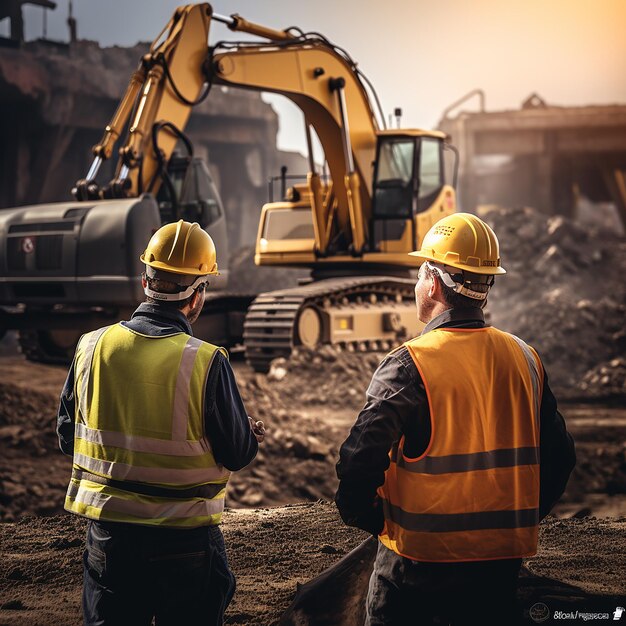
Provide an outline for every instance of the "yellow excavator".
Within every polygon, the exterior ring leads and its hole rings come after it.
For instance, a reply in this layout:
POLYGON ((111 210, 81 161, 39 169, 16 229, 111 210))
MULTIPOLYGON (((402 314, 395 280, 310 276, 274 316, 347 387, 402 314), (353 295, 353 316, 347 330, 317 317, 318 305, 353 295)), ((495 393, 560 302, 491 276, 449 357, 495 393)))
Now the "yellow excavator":
MULTIPOLYGON (((165 222, 206 212, 206 201, 181 202, 181 193, 189 195, 191 159, 176 176, 177 150, 181 145, 191 151, 184 129, 193 106, 205 100, 216 85, 282 94, 297 105, 304 114, 309 163, 307 178, 287 189, 283 178, 284 197, 261 208, 255 258, 257 265, 311 268, 310 278, 293 287, 258 295, 253 302, 243 302, 243 340, 247 361, 257 370, 266 372, 273 357, 288 356, 295 345, 311 347, 333 343, 349 350, 387 349, 418 331, 413 292, 415 266, 407 253, 418 248, 424 233, 435 221, 457 209, 454 188, 458 155, 441 132, 412 129, 388 129, 374 90, 347 52, 317 33, 307 33, 295 27, 277 31, 248 21, 238 15, 216 15, 208 3, 180 6, 134 72, 125 93, 99 144, 93 147, 94 161, 86 177, 75 184, 75 206, 86 206, 106 224, 101 206, 120 207, 120 200, 135 199, 146 205, 149 193, 162 199, 158 210, 150 209, 152 217, 128 232, 92 226, 92 236, 124 237, 129 256, 146 228, 155 220, 165 222), (256 35, 260 41, 220 41, 208 46, 210 23, 224 23, 230 30, 256 35), (119 142, 118 159, 114 179, 101 185, 96 178, 103 162, 112 157, 119 142), (314 133, 324 151, 324 164, 318 167, 313 156, 314 133)), ((220 237, 205 219, 220 251, 220 237)), ((213 314, 220 308, 219 292, 213 303, 213 314)))

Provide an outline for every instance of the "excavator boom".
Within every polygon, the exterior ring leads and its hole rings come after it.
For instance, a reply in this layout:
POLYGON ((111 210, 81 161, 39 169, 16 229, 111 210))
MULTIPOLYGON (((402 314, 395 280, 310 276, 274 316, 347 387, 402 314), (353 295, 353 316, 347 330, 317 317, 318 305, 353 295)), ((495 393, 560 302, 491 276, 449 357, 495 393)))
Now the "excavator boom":
MULTIPOLYGON (((378 126, 366 92, 347 60, 325 41, 303 37, 293 41, 287 41, 280 47, 270 45, 248 46, 215 54, 212 65, 215 83, 275 93, 285 96, 302 110, 307 125, 311 125, 318 135, 327 161, 336 201, 335 219, 339 230, 355 243, 355 248, 362 249, 366 237, 365 224, 371 210, 372 162, 375 153, 378 126)), ((317 233, 317 249, 325 253, 328 242, 322 240, 321 233, 327 231, 328 212, 331 207, 313 206, 313 218, 317 233)))

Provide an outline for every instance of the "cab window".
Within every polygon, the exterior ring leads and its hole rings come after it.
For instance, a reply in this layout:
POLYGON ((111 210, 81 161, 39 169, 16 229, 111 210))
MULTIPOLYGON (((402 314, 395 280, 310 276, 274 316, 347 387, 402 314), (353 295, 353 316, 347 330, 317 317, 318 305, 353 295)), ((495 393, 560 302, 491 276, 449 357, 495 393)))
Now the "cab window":
POLYGON ((286 209, 273 209, 267 212, 264 226, 263 237, 268 240, 314 239, 314 232, 311 212, 309 208, 297 209, 284 208, 286 209))
POLYGON ((390 138, 381 140, 377 168, 377 178, 375 182, 374 212, 376 217, 405 217, 410 216, 412 209, 413 180, 415 157, 415 139, 397 138, 390 138))
POLYGON ((443 184, 443 180, 441 162, 441 142, 435 139, 424 137, 420 143, 419 178, 418 207, 419 211, 425 210, 434 200, 443 184))

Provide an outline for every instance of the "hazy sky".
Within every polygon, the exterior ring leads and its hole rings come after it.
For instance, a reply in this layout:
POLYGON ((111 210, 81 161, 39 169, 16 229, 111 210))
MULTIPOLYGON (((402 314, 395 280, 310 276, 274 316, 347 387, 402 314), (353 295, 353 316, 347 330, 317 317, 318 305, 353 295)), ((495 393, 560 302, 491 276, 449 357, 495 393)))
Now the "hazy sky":
MULTIPOLYGON (((376 87, 386 114, 398 105, 404 110, 403 127, 435 127, 445 107, 475 87, 485 89, 487 109, 517 108, 530 93, 537 92, 549 103, 564 105, 626 103, 626 0, 399 0, 376 2, 365 0, 215 0, 214 11, 223 14, 238 13, 253 21, 280 29, 292 25, 321 32, 349 52, 376 87)), ((95 39, 105 45, 127 45, 154 39, 179 3, 165 0, 73 0, 80 38, 95 39)), ((291 149, 305 146, 298 111, 287 101, 281 108, 281 147, 291 149)), ((47 12, 48 37, 66 40, 68 0, 57 0, 58 10, 47 12)), ((26 7, 25 14, 27 39, 42 36, 42 8, 26 7)), ((214 22, 211 39, 242 38, 214 22)), ((0 22, 0 34, 8 33, 7 20, 0 22)))

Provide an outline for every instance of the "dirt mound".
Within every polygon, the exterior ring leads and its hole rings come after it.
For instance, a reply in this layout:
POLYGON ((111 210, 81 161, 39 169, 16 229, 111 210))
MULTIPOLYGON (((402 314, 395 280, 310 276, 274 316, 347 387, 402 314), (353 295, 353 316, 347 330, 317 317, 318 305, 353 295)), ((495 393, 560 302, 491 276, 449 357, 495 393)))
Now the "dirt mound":
POLYGON ((268 390, 276 396, 300 405, 309 406, 321 405, 359 410, 363 405, 365 398, 365 393, 373 374, 383 357, 384 353, 350 353, 333 346, 325 346, 317 350, 296 349, 289 360, 282 358, 274 360, 267 378, 271 385, 268 390), (302 384, 304 381, 316 381, 313 385, 302 384))
POLYGON ((591 371, 601 363, 609 363, 623 356, 626 346, 626 283, 623 279, 626 268, 626 240, 612 231, 582 227, 560 216, 548 216, 529 208, 515 209, 488 207, 478 212, 494 229, 500 241, 502 262, 508 273, 497 281, 489 301, 489 308, 494 325, 520 336, 534 346, 540 353, 556 389, 571 396, 589 394, 595 397, 613 395, 619 384, 604 385, 602 376, 596 378, 591 371))
POLYGON ((0 382, 0 444, 5 445, 13 449, 20 449, 26 454, 42 456, 53 450, 58 450, 58 444, 55 432, 56 419, 55 418, 58 401, 52 394, 39 392, 16 387, 0 382))
MULTIPOLYGON (((226 623, 250 626, 276 624, 289 605, 298 585, 310 580, 335 563, 367 537, 363 532, 343 526, 334 507, 326 502, 277 508, 226 512, 223 527, 230 563, 237 577, 237 591, 227 614, 226 623)), ((81 556, 85 527, 84 520, 75 516, 66 515, 50 518, 24 518, 18 524, 0 524, 0 621, 8 626, 62 624, 80 624, 81 556)), ((549 518, 541 524, 539 553, 525 563, 518 596, 528 624, 534 623, 528 618, 528 609, 538 601, 546 602, 551 610, 613 611, 620 596, 626 592, 622 571, 621 549, 626 531, 626 520, 559 520, 549 518)), ((340 622, 345 626, 362 623, 356 611, 351 622, 340 622)), ((356 598, 363 597, 366 589, 360 588, 352 591, 356 598)), ((310 617, 298 624, 321 624, 310 617)))
POLYGON ((574 404, 561 406, 570 431, 574 436, 576 447, 577 463, 568 482, 567 489, 555 511, 560 515, 567 517, 571 515, 584 516, 592 515, 601 516, 617 516, 626 514, 626 409, 619 406, 612 407, 595 404, 574 404))
POLYGON ((58 398, 53 395, 11 386, 3 382, 0 386, 0 521, 12 521, 22 514, 48 515, 60 512, 69 474, 69 464, 59 451, 55 429, 58 398))
MULTIPOLYGON (((373 355, 358 355, 335 353, 330 349, 317 356, 301 353, 286 368, 278 362, 269 376, 256 374, 247 368, 236 365, 237 379, 248 413, 266 422, 269 434, 252 465, 233 476, 228 496, 229 506, 276 505, 305 500, 332 499, 336 489, 335 465, 339 446, 363 400, 363 392, 378 358, 373 355), (321 380, 323 371, 332 373, 320 387, 303 385, 302 380, 321 380)), ((58 394, 33 392, 27 388, 1 383, 0 388, 0 521, 12 521, 24 514, 48 515, 61 512, 72 460, 60 453, 55 432, 55 417, 58 405, 58 394), (42 464, 54 469, 42 473, 42 464)), ((6 368, 7 380, 23 376, 30 365, 24 362, 23 368, 6 368)), ((57 379, 59 373, 50 369, 57 379)))

